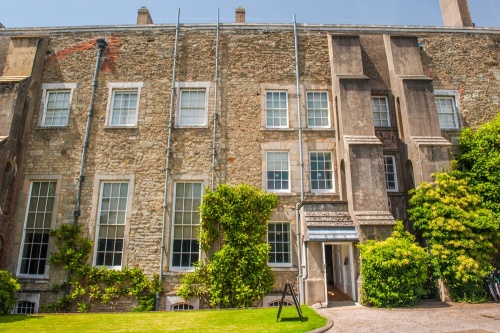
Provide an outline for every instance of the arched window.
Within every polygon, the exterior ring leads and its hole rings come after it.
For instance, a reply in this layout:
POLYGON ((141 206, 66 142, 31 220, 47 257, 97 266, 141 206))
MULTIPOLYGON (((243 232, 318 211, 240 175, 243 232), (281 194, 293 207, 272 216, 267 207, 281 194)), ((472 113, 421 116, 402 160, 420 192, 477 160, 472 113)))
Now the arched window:
POLYGON ((17 303, 15 314, 33 314, 35 309, 35 303, 33 302, 25 301, 21 301, 17 303))
POLYGON ((173 305, 172 306, 172 311, 181 311, 190 310, 194 310, 194 307, 192 305, 185 303, 178 303, 173 305))
MULTIPOLYGON (((280 305, 280 301, 278 300, 274 301, 273 301, 268 304, 269 307, 279 307, 280 305)), ((284 300, 283 302, 283 306, 292 306, 292 303, 288 301, 284 300)))

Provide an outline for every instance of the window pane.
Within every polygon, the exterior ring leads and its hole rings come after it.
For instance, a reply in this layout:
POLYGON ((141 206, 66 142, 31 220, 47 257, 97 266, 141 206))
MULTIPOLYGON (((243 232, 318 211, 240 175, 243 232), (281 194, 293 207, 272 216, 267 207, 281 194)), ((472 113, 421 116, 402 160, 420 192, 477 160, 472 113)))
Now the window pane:
POLYGON ((32 182, 28 206, 28 213, 26 215, 24 234, 24 242, 22 248, 20 274, 41 275, 45 274, 45 268, 48 251, 49 234, 53 213, 56 182, 49 182, 32 182))
POLYGON ((312 191, 333 191, 333 169, 332 156, 330 152, 310 152, 310 169, 311 187, 312 191))
POLYGON ((397 177, 395 165, 395 160, 393 156, 384 156, 384 164, 386 183, 386 189, 389 191, 396 191, 398 190, 397 183, 397 177))
POLYGON ((279 127, 284 128, 288 127, 288 117, 287 96, 287 92, 266 92, 266 127, 279 127))
POLYGON ((290 252, 291 248, 290 239, 291 241, 290 228, 290 223, 286 222, 273 222, 268 224, 268 244, 270 245, 269 260, 268 262, 271 264, 276 264, 287 265, 291 264, 291 257, 290 252))
POLYGON ((205 89, 201 90, 182 89, 180 92, 179 115, 179 124, 185 126, 203 126, 206 122, 205 117, 207 109, 206 106, 206 93, 205 89))
POLYGON ((122 264, 124 235, 125 223, 126 223, 127 203, 128 183, 124 182, 103 182, 101 186, 99 214, 99 224, 97 232, 98 236, 98 246, 96 256, 96 266, 120 267, 122 264))
POLYGON ((374 122, 374 126, 377 127, 390 127, 389 112, 388 105, 386 97, 372 97, 372 109, 374 122))
POLYGON ((110 121, 109 125, 120 126, 132 125, 136 125, 137 106, 138 90, 136 87, 135 89, 125 90, 113 90, 113 95, 111 105, 112 103, 110 114, 110 121))
POLYGON ((436 105, 440 126, 442 128, 458 128, 458 124, 455 105, 455 101, 453 97, 436 97, 436 105))
POLYGON ((59 91, 47 91, 47 100, 45 105, 43 118, 42 122, 43 126, 67 126, 68 122, 69 115, 70 109, 70 100, 71 90, 63 90, 59 91))
POLYGON ((267 152, 267 190, 289 190, 289 157, 288 152, 267 152))
POLYGON ((307 92, 307 109, 308 127, 329 127, 330 125, 329 113, 328 104, 328 99, 327 92, 307 92))
POLYGON ((194 262, 198 260, 199 252, 199 244, 197 238, 198 234, 197 230, 200 223, 200 219, 198 210, 201 202, 202 192, 202 183, 176 183, 175 188, 174 211, 174 215, 173 219, 174 223, 172 237, 172 267, 183 268, 190 268, 194 262))

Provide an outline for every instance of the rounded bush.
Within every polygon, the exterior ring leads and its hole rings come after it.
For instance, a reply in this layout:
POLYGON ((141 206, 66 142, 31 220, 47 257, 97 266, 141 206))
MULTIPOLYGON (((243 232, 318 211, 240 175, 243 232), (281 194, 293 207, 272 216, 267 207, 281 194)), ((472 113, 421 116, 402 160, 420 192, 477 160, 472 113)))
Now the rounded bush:
POLYGON ((13 307, 16 303, 15 292, 19 290, 20 286, 15 277, 11 275, 8 271, 0 270, 0 315, 4 314, 8 314, 13 307))
POLYGON ((362 262, 361 266, 363 298, 361 302, 376 307, 398 307, 414 305, 426 292, 424 285, 427 279, 427 263, 428 257, 426 251, 417 244, 413 236, 404 230, 403 223, 399 222, 390 238, 378 242, 371 240, 358 246, 360 250, 362 262))

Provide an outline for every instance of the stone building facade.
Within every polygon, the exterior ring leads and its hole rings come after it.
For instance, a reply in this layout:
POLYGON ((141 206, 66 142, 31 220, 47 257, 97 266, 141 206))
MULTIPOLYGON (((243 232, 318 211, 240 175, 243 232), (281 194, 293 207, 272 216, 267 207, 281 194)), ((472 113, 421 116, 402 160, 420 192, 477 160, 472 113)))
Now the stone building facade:
MULTIPOLYGON (((174 295, 181 277, 201 255, 196 238, 199 221, 198 207, 205 187, 244 183, 279 194, 280 202, 269 225, 270 262, 276 277, 275 292, 279 292, 287 281, 294 282, 303 303, 326 302, 327 285, 332 283, 357 301, 360 281, 356 243, 389 236, 396 219, 407 220, 407 192, 421 182, 430 180, 431 173, 448 167, 461 126, 475 126, 496 116, 500 106, 500 29, 465 27, 378 27, 299 24, 295 36, 293 24, 245 24, 244 9, 238 8, 238 23, 220 24, 217 44, 216 25, 154 25, 147 9, 139 9, 138 25, 28 29, 0 29, 0 208, 0 266, 17 275, 23 287, 20 298, 37 305, 57 300, 58 295, 49 292, 52 284, 66 280, 65 274, 46 262, 54 245, 47 231, 77 218, 94 244, 92 263, 97 266, 142 268, 148 275, 162 272, 166 294, 162 295, 160 309, 168 309, 181 301, 174 295), (99 62, 97 41, 105 40, 99 62)), ((264 301, 264 307, 280 297, 269 295, 264 301)))

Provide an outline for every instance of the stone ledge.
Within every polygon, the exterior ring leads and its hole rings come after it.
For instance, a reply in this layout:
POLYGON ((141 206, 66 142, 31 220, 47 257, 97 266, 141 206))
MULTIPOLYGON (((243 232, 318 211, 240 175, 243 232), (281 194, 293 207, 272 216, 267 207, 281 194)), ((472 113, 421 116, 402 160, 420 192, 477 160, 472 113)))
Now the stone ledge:
POLYGON ((396 223, 393 217, 389 211, 355 211, 354 214, 359 225, 395 225, 396 223))
POLYGON ((451 147, 452 145, 451 143, 442 137, 426 136, 411 136, 412 140, 419 146, 442 146, 451 147))

